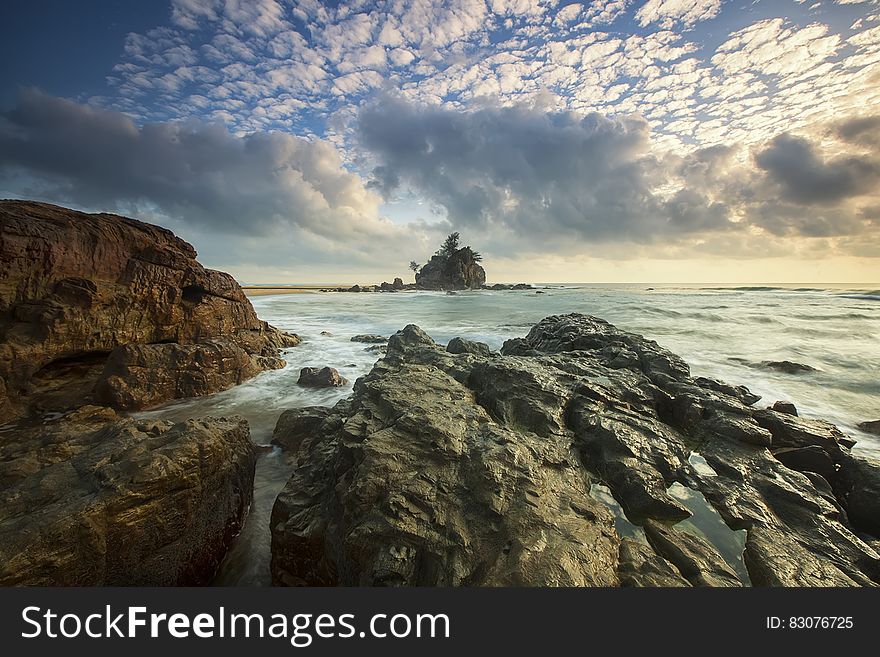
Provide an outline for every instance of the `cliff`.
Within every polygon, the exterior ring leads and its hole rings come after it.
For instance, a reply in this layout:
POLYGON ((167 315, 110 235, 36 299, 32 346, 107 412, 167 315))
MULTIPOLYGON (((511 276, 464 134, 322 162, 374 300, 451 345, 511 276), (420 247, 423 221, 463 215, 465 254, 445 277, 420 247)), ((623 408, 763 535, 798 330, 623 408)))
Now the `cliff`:
POLYGON ((475 258, 472 250, 469 246, 458 249, 448 256, 436 255, 416 273, 416 288, 432 290, 450 290, 479 289, 485 284, 486 278, 485 271, 475 258))
POLYGON ((202 267, 192 246, 165 229, 128 218, 106 214, 88 214, 43 203, 0 200, 0 421, 33 412, 60 411, 94 401, 120 409, 144 408, 174 398, 207 394, 234 385, 264 370, 283 366, 278 349, 299 343, 298 337, 276 330, 260 319, 232 276, 202 267))

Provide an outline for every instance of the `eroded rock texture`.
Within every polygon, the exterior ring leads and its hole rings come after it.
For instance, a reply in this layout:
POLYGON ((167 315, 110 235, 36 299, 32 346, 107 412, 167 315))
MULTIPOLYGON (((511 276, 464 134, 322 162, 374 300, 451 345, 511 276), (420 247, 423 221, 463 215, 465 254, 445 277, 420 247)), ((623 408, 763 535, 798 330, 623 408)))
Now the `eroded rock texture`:
POLYGON ((0 442, 0 586, 23 585, 84 586, 125 585, 189 585, 209 582, 240 526, 252 498, 255 458, 246 421, 239 417, 198 419, 175 424, 165 421, 123 419, 106 407, 85 406, 59 420, 5 434, 0 442))
POLYGON ((750 405, 758 399, 744 387, 691 377, 686 362, 655 344, 591 316, 551 316, 536 325, 524 339, 509 340, 498 355, 476 347, 444 349, 413 325, 389 339, 387 355, 355 387, 354 395, 328 411, 306 409, 283 416, 274 441, 292 448, 298 467, 276 502, 272 519, 273 576, 275 583, 293 585, 430 585, 825 586, 876 585, 880 579, 880 555, 876 552, 878 464, 850 455, 851 441, 832 425, 750 405), (746 536, 741 560, 698 523, 676 488, 700 499, 726 533, 746 536), (593 485, 611 490, 613 505, 592 494, 593 485))
POLYGON ((282 366, 278 348, 296 345, 299 338, 275 329, 259 319, 237 283, 226 273, 206 269, 197 262, 194 247, 162 228, 115 215, 82 213, 43 203, 0 200, 0 422, 19 416, 29 410, 64 410, 93 400, 122 409, 144 408, 172 398, 200 395, 229 387, 264 370, 282 366))

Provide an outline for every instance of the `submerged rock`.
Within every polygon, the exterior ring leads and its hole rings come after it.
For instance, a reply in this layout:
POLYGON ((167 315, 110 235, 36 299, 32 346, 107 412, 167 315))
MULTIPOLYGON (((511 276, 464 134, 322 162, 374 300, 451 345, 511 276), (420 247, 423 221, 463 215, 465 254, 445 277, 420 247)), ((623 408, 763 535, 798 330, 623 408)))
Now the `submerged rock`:
POLYGON ((193 585, 209 583, 241 523, 252 498, 255 456, 246 421, 239 417, 198 419, 175 424, 165 421, 123 419, 105 407, 85 407, 44 426, 21 426, 5 434, 0 451, 0 585, 68 586, 193 585))
POLYGON ((880 420, 875 420, 871 421, 860 422, 857 426, 860 430, 876 435, 880 435, 880 420))
POLYGON ((306 367, 301 369, 298 382, 301 385, 313 387, 340 387, 348 384, 348 380, 341 376, 339 372, 334 368, 325 366, 319 369, 310 367, 306 367))
POLYGON ((417 327, 409 326, 389 339, 387 355, 356 383, 354 393, 299 436, 297 469, 275 503, 272 520, 272 579, 279 584, 372 585, 664 585, 737 586, 751 583, 788 586, 873 585, 880 582, 880 557, 874 549, 878 464, 849 455, 850 438, 829 424, 749 406, 753 396, 743 388, 691 377, 686 362, 653 342, 593 317, 570 315, 545 318, 523 339, 508 340, 499 356, 479 349, 443 349, 417 327), (731 545, 714 545, 693 517, 686 530, 677 525, 692 512, 667 491, 677 482, 699 493, 731 530, 746 530, 744 561, 750 582, 720 554, 731 554, 731 545), (616 526, 620 524, 644 531, 647 545, 622 539, 616 526), (589 495, 591 484, 607 485, 616 503, 613 507, 589 495), (697 452, 703 465, 698 469, 690 463, 697 452), (617 504, 627 516, 615 519, 617 504))
POLYGON ((382 344, 387 342, 388 338, 379 335, 371 334, 360 334, 358 335, 352 336, 350 340, 353 342, 358 342, 374 344, 382 344))
POLYGON ((226 273, 206 269, 197 261, 195 249, 166 229, 115 215, 83 213, 43 203, 24 201, 0 201, 0 422, 33 412, 64 411, 95 400, 96 385, 102 389, 99 400, 124 410, 140 408, 170 399, 205 394, 231 386, 265 369, 283 366, 278 349, 298 344, 299 339, 261 322, 238 284, 226 273), (172 368, 170 373, 145 372, 144 368, 172 368))
POLYGON ((761 367, 778 371, 788 374, 797 374, 810 373, 820 371, 816 368, 805 364, 784 360, 782 361, 764 361, 760 363, 761 367))

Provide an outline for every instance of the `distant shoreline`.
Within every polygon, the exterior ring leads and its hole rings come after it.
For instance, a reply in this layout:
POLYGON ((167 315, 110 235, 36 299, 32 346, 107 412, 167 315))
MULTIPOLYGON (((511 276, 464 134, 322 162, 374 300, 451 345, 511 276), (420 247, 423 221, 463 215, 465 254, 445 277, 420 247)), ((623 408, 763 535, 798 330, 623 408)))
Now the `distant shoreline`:
POLYGON ((275 287, 257 286, 242 286, 245 295, 249 297, 284 294, 299 294, 319 291, 327 288, 327 286, 317 285, 301 285, 299 286, 279 286, 275 287))

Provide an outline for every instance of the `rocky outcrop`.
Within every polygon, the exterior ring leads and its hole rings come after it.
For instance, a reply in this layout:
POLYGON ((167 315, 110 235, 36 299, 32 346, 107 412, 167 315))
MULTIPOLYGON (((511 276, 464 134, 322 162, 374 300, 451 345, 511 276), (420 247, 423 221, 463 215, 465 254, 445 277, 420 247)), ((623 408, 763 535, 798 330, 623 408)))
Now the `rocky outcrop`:
POLYGON ((229 387, 265 369, 282 366, 278 348, 298 344, 298 337, 280 331, 259 320, 238 284, 227 274, 202 267, 192 246, 162 228, 115 215, 82 213, 47 204, 23 201, 0 201, 0 420, 8 420, 32 410, 61 411, 94 400, 123 409, 141 408, 177 397, 203 394, 229 387))
POLYGON ((480 289, 485 283, 486 278, 485 271, 475 258, 474 253, 470 247, 464 247, 455 251, 450 256, 436 255, 416 273, 416 286, 421 289, 436 290, 447 290, 480 289))
POLYGON ((6 433, 0 446, 0 586, 19 585, 59 586, 194 585, 209 582, 241 524, 252 497, 255 457, 246 422, 240 417, 192 420, 176 424, 165 421, 123 419, 106 407, 85 407, 45 425, 18 428, 15 432, 6 433))
POLYGON ((422 585, 831 586, 876 585, 880 580, 880 555, 876 552, 878 464, 850 455, 851 440, 832 425, 749 405, 756 399, 746 388, 691 377, 686 362, 652 342, 590 316, 552 316, 537 324, 524 339, 509 340, 498 355, 478 349, 444 349, 413 325, 390 338, 386 356, 355 384, 354 394, 328 412, 312 413, 291 432, 298 466, 276 502, 272 518, 272 576, 277 585, 422 585), (592 493, 609 489, 613 500, 592 493))

